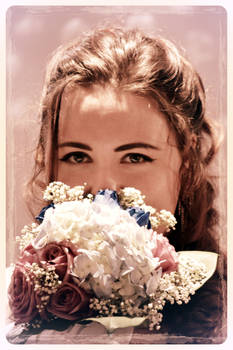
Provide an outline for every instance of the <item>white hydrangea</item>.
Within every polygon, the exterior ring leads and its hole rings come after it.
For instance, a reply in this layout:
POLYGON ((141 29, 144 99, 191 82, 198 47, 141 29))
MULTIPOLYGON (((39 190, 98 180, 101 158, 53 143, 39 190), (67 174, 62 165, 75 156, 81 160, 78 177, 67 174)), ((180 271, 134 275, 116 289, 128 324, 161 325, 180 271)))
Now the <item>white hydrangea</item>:
POLYGON ((152 253, 153 245, 151 239, 153 231, 139 226, 134 218, 126 211, 122 209, 110 199, 107 200, 102 196, 93 203, 88 200, 78 201, 70 201, 56 204, 54 208, 49 208, 45 214, 44 220, 38 228, 39 234, 33 243, 36 248, 41 248, 46 244, 53 241, 60 242, 64 240, 68 240, 77 245, 79 253, 74 260, 73 275, 77 277, 80 284, 85 283, 86 289, 93 289, 98 297, 110 297, 112 291, 117 292, 123 296, 133 296, 139 293, 145 296, 152 293, 156 290, 158 282, 158 277, 161 273, 160 263, 158 258, 154 258, 152 253))

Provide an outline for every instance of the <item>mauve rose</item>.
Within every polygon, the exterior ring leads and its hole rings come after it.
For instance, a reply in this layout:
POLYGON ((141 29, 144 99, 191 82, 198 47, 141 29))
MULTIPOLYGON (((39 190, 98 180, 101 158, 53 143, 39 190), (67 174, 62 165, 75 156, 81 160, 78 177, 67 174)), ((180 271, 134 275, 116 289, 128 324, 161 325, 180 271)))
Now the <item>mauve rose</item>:
POLYGON ((19 321, 20 323, 24 322, 28 322, 32 320, 38 313, 38 309, 35 307, 40 299, 34 291, 34 287, 27 279, 27 274, 29 271, 28 266, 18 262, 15 267, 11 278, 11 282, 8 289, 9 306, 11 307, 12 315, 15 321, 19 321))
POLYGON ((78 319, 82 311, 86 310, 88 305, 89 299, 88 295, 81 289, 78 286, 68 282, 64 282, 59 288, 56 293, 53 294, 47 307, 47 311, 61 318, 70 320, 74 320, 78 319))
POLYGON ((174 248, 169 242, 167 238, 162 234, 157 234, 155 237, 155 247, 152 251, 154 257, 159 257, 160 260, 165 260, 161 264, 162 269, 163 273, 169 273, 173 271, 176 271, 178 266, 178 255, 174 248))
POLYGON ((41 249, 40 248, 37 252, 38 257, 41 262, 44 261, 49 264, 54 266, 56 272, 59 276, 61 280, 66 281, 68 280, 74 257, 77 253, 75 255, 75 247, 71 244, 67 242, 63 242, 59 243, 55 242, 51 242, 46 245, 41 249))

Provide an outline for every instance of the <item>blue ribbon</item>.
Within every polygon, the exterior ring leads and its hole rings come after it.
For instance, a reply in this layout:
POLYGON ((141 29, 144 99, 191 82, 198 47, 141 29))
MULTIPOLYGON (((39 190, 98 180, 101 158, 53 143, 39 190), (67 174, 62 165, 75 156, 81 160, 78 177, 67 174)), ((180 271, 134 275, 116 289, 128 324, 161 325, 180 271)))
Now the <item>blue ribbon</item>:
POLYGON ((112 199, 119 205, 119 202, 117 192, 113 190, 105 189, 106 190, 101 190, 97 192, 97 195, 102 195, 107 199, 111 198, 112 199))
POLYGON ((150 214, 149 212, 145 212, 140 208, 135 207, 131 207, 127 209, 127 210, 132 217, 134 217, 134 218, 139 226, 145 226, 149 229, 151 228, 151 224, 149 218, 150 214))
POLYGON ((49 206, 43 207, 38 216, 36 216, 36 220, 38 220, 41 224, 43 221, 46 210, 52 207, 55 208, 55 207, 54 203, 50 203, 52 204, 47 205, 49 206))

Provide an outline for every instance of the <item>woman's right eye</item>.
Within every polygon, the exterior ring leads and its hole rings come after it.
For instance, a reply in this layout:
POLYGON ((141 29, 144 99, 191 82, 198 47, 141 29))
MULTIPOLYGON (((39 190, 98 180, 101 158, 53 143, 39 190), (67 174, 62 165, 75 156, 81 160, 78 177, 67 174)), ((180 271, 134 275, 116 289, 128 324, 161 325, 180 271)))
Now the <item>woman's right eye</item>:
POLYGON ((91 159, 89 155, 83 152, 71 152, 63 156, 63 157, 59 160, 67 162, 74 164, 89 163, 91 162, 91 159))

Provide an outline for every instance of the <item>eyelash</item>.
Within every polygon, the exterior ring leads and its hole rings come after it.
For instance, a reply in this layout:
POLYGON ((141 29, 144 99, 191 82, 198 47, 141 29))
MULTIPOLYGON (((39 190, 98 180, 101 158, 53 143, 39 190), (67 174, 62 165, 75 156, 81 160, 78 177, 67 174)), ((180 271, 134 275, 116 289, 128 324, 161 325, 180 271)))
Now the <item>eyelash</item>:
MULTIPOLYGON (((129 153, 127 154, 123 157, 123 160, 127 158, 128 157, 132 156, 133 157, 139 157, 144 161, 140 162, 142 161, 136 162, 129 162, 132 164, 138 164, 146 162, 152 162, 155 160, 150 157, 146 155, 139 153, 129 153)), ((122 160, 121 163, 123 163, 122 160)))
POLYGON ((62 161, 69 161, 74 164, 77 163, 75 164, 83 163, 81 162, 71 161, 71 158, 77 156, 81 157, 85 158, 84 157, 88 158, 88 161, 84 163, 90 163, 91 161, 91 159, 88 154, 87 154, 83 152, 71 152, 67 154, 60 159, 62 161))
MULTIPOLYGON (((89 163, 92 161, 89 155, 84 152, 70 152, 61 158, 60 160, 66 162, 64 161, 69 161, 74 164, 78 164, 89 163), (87 158, 87 161, 83 162, 84 161, 79 162, 70 160, 75 156, 80 157, 82 157, 82 159, 87 158)), ((146 155, 139 153, 129 153, 125 155, 124 155, 120 163, 123 164, 124 164, 127 157, 138 157, 143 161, 138 161, 134 162, 134 161, 127 162, 127 164, 139 164, 148 162, 152 162, 156 159, 154 159, 146 155)))

